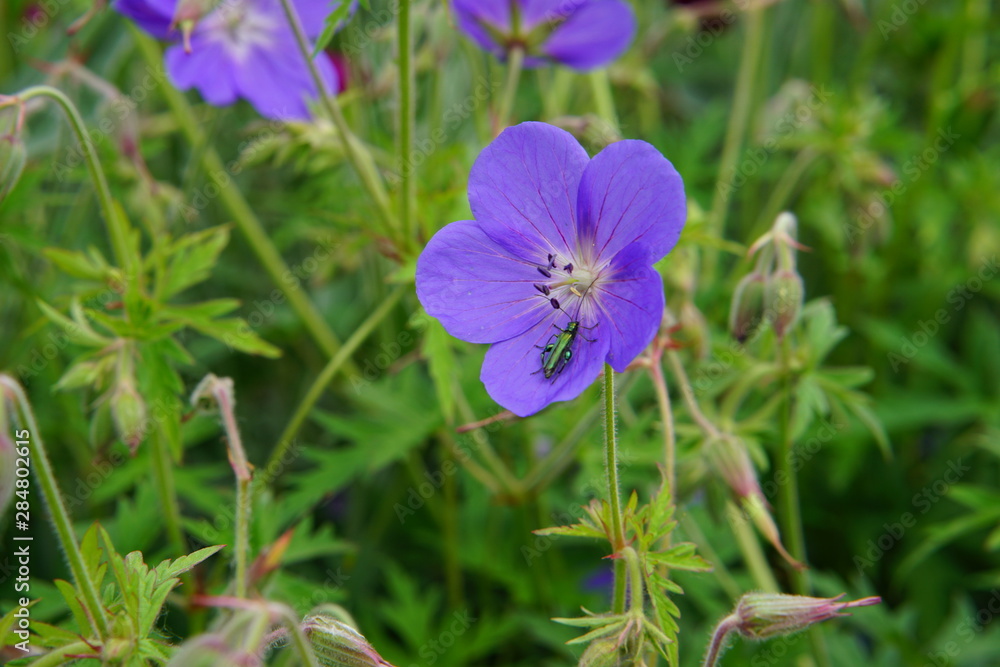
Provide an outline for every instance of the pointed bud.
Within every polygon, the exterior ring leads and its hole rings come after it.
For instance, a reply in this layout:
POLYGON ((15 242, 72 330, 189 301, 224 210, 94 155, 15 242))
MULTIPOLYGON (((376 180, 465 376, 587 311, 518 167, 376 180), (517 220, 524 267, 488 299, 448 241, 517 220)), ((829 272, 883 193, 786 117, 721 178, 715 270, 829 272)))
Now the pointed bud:
POLYGON ((772 545, 775 549, 791 566, 800 571, 808 569, 806 565, 796 559, 787 551, 782 542, 778 528, 768 509, 765 499, 758 489, 758 493, 747 496, 740 500, 741 511, 752 520, 757 529, 772 545))
POLYGON ((880 597, 870 597, 848 602, 839 602, 843 594, 834 598, 818 598, 793 595, 769 593, 748 593, 741 598, 734 612, 735 620, 735 630, 747 638, 762 639, 795 633, 819 622, 839 616, 850 615, 842 613, 844 609, 881 603, 880 597))
POLYGON ((0 137, 0 204, 5 199, 20 179, 27 161, 27 150, 19 135, 5 135, 0 137))
POLYGON ((755 271, 742 279, 737 285, 732 302, 729 321, 730 331, 737 340, 742 343, 752 336, 763 321, 765 296, 767 284, 765 276, 755 271))
POLYGON ((804 284, 797 272, 786 270, 779 270, 769 279, 765 292, 765 307, 766 315, 771 318, 777 337, 782 338, 793 327, 802 311, 804 299, 804 284))
POLYGON ((361 634, 347 624, 328 616, 320 615, 310 615, 303 620, 302 629, 308 638, 319 663, 324 667, 393 667, 386 662, 361 634))
POLYGON ((112 416, 116 429, 119 438, 128 445, 133 455, 145 436, 146 404, 136 391, 130 381, 124 381, 119 383, 110 400, 112 416))

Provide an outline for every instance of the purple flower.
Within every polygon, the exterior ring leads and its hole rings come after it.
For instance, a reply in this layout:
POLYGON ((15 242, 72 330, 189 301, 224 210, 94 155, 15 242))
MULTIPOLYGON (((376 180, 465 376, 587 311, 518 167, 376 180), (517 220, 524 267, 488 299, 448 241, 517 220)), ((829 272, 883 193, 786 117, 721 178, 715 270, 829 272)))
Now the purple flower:
MULTIPOLYGON (((136 21, 146 32, 157 38, 174 41, 165 54, 167 70, 174 85, 181 89, 196 88, 211 105, 220 106, 232 104, 239 98, 246 99, 265 117, 283 120, 310 118, 308 100, 318 98, 318 92, 278 0, 226 0, 200 17, 189 36, 189 52, 181 42, 182 34, 176 23, 179 0, 114 0, 114 9, 136 21)), ((293 0, 300 19, 308 37, 314 38, 322 32, 325 17, 340 3, 327 0, 293 0)), ((336 75, 333 65, 324 54, 318 54, 315 63, 328 90, 336 90, 336 75)))
POLYGON ((454 0, 454 8, 459 27, 485 49, 502 59, 517 45, 526 51, 525 66, 532 67, 554 61, 578 70, 587 70, 604 66, 622 54, 631 42, 636 32, 636 20, 629 5, 621 0, 454 0))
POLYGON ((544 123, 528 122, 507 129, 481 153, 471 171, 468 188, 474 220, 450 223, 433 237, 417 262, 416 287, 421 304, 455 337, 474 343, 491 343, 480 376, 493 400, 520 416, 531 415, 552 402, 574 399, 599 375, 605 360, 619 373, 651 342, 660 325, 664 303, 662 280, 652 266, 673 248, 685 222, 686 206, 682 180, 671 164, 650 144, 640 141, 620 141, 609 146, 592 159, 569 133, 544 123), (553 351, 544 348, 574 321, 580 325, 568 348, 570 354, 548 378, 543 370, 543 359, 551 359, 553 351))

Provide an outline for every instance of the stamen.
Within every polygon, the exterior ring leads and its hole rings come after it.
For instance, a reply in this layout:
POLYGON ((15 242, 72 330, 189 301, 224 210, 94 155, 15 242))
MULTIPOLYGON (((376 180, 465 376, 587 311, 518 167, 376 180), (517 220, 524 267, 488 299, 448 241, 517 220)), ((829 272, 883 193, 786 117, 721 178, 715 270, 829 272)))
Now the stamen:
POLYGON ((571 274, 572 274, 573 270, 573 265, 574 264, 570 263, 563 266, 563 270, 571 274))
POLYGON ((551 290, 547 285, 537 284, 532 285, 540 292, 544 295, 548 296, 551 290))
POLYGON ((546 269, 541 267, 536 267, 539 273, 545 277, 547 278, 551 278, 552 276, 550 272, 546 269))
POLYGON ((551 304, 553 308, 558 310, 560 309, 560 305, 557 299, 553 297, 553 298, 550 299, 551 304))

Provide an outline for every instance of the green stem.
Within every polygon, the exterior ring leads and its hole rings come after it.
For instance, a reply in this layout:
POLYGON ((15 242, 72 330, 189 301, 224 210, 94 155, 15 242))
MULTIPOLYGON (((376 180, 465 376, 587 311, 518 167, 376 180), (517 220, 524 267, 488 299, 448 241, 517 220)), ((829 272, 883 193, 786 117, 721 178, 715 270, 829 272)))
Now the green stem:
POLYGON ((76 584, 81 594, 84 607, 98 637, 102 642, 109 637, 109 626, 97 585, 91 578, 74 534, 71 521, 63 500, 37 424, 30 405, 23 390, 16 380, 5 374, 0 374, 0 409, 7 410, 3 404, 10 400, 14 406, 14 415, 23 429, 27 431, 32 463, 61 545, 66 556, 76 584))
POLYGON ((168 536, 176 557, 187 555, 187 547, 182 529, 178 498, 174 481, 172 460, 167 441, 160 429, 156 427, 151 434, 151 455, 154 481, 160 501, 168 536))
POLYGON ((249 528, 251 509, 250 479, 237 476, 236 485, 235 559, 235 597, 246 598, 248 593, 247 572, 247 565, 249 553, 249 528))
MULTIPOLYGON (((340 134, 346 155, 348 159, 374 203, 386 227, 387 232, 398 231, 398 222, 392 212, 389 197, 371 154, 353 134, 344 116, 337 100, 327 90, 312 56, 312 49, 302 27, 291 0, 281 0, 282 7, 295 36, 299 50, 306 62, 312 79, 319 93, 322 106, 340 134)), ((402 2, 401 9, 408 6, 408 2, 402 2)), ((409 239, 403 239, 408 245, 413 241, 409 239)))
POLYGON ((415 107, 412 97, 414 85, 413 51, 410 16, 410 0, 400 0, 399 7, 398 31, 399 85, 399 113, 400 139, 399 144, 402 186, 400 196, 400 215, 403 237, 408 240, 412 237, 412 222, 411 218, 416 198, 415 190, 416 182, 411 165, 413 154, 413 131, 415 123, 415 107))
POLYGON ((26 101, 34 97, 48 97, 57 102, 64 111, 81 148, 104 215, 116 261, 125 271, 130 281, 134 276, 134 259, 128 248, 128 230, 124 219, 119 215, 94 147, 87 134, 84 122, 73 103, 59 90, 50 86, 41 85, 28 88, 16 95, 19 100, 26 101))
POLYGON ((609 78, 606 68, 591 71, 588 76, 591 86, 596 111, 599 117, 605 121, 616 134, 619 132, 619 125, 609 78))
POLYGON ((666 354, 679 386, 686 405, 691 416, 706 435, 713 437, 720 437, 721 433, 718 429, 702 412, 697 402, 694 392, 679 356, 676 352, 669 350, 666 354))
MULTIPOLYGON (((663 432, 666 487, 665 491, 674 496, 676 485, 676 438, 670 398, 660 360, 654 360, 650 367, 650 371, 661 416, 663 432)), ((669 546, 669 536, 668 534, 666 545, 669 546)))
POLYGON ((614 592, 612 613, 621 613, 625 611, 626 577, 626 564, 620 553, 625 546, 623 521, 621 506, 617 463, 618 457, 617 446, 615 392, 614 387, 614 372, 609 364, 605 364, 604 371, 605 435, 605 445, 608 488, 612 526, 612 550, 615 557, 614 576, 614 592))
MULTIPOLYGON (((805 562, 804 539, 799 504, 799 496, 797 474, 791 464, 793 457, 793 444, 791 425, 793 405, 793 385, 789 363, 790 351, 787 335, 780 343, 780 360, 784 399, 779 422, 779 447, 776 478, 783 476, 788 482, 781 487, 782 493, 780 499, 782 515, 782 531, 787 536, 790 554, 800 562, 805 562)), ((794 584, 793 589, 799 595, 808 595, 807 571, 792 568, 791 576, 794 584)))
MULTIPOLYGON (((278 444, 270 457, 265 470, 281 470, 288 466, 281 466, 281 459, 292 443, 295 435, 331 380, 350 355, 355 351, 377 325, 386 317, 402 296, 406 289, 405 285, 399 285, 381 303, 358 328, 327 364, 313 383, 280 437, 278 444)), ((274 475, 268 480, 272 486, 278 476, 274 475)))
POLYGON ((494 134, 498 135, 507 125, 512 111, 524 60, 524 49, 516 46, 510 50, 507 66, 507 77, 497 116, 494 134))
POLYGON ((739 509, 731 502, 727 502, 727 510, 739 548, 755 583, 756 587, 765 592, 779 592, 780 590, 754 532, 751 523, 739 509))
MULTIPOLYGON (((226 177, 223 183, 218 183, 220 199, 246 239, 252 250, 274 283, 282 289, 289 303, 313 338, 327 356, 334 357, 340 349, 340 344, 332 330, 298 284, 289 287, 287 281, 293 274, 268 236, 263 226, 237 188, 216 151, 207 147, 202 156, 205 172, 212 175, 221 174, 226 177)), ((177 121, 190 143, 196 146, 206 141, 190 106, 182 94, 170 85, 163 85, 161 90, 177 121)), ((133 37, 146 62, 159 67, 163 57, 157 43, 134 28, 133 37)))
MULTIPOLYGON (((746 10, 747 22, 747 32, 741 55, 737 81, 732 110, 724 143, 718 177, 708 218, 709 232, 724 238, 726 216, 728 211, 729 193, 727 186, 733 179, 750 115, 751 97, 755 84, 763 48, 764 16, 765 9, 760 7, 755 3, 751 3, 746 10)), ((706 273, 711 276, 714 271, 714 253, 706 256, 706 273)))

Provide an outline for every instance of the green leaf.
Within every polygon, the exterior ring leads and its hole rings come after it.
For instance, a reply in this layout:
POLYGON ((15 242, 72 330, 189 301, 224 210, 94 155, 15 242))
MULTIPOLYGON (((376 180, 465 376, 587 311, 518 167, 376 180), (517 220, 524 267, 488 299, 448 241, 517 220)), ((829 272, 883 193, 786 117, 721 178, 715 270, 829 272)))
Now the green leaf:
POLYGON ((580 523, 569 526, 562 526, 539 529, 532 531, 535 535, 545 536, 554 535, 580 537, 604 539, 608 537, 605 532, 600 530, 593 526, 583 523, 580 523))
POLYGON ((101 336, 88 326, 82 326, 58 312, 42 300, 38 300, 37 303, 45 317, 58 326, 64 331, 71 342, 81 345, 93 347, 104 347, 111 344, 112 340, 101 336))
POLYGON ((89 256, 79 251, 73 251, 52 247, 43 249, 43 255, 64 272, 71 276, 85 280, 104 281, 109 267, 106 262, 96 262, 93 253, 89 256))
POLYGON ((644 555, 650 562, 656 565, 661 565, 671 569, 677 569, 694 572, 704 572, 713 570, 711 565, 701 557, 695 554, 696 546, 691 543, 679 543, 667 551, 657 552, 650 552, 644 555))
POLYGON ((221 319, 206 320, 198 319, 184 320, 187 325, 196 330, 221 342, 234 349, 250 354, 254 354, 272 358, 281 357, 281 350, 260 338, 241 318, 225 318, 221 319))
POLYGON ((75 588, 69 582, 58 579, 53 582, 63 597, 81 633, 90 633, 95 632, 90 623, 89 618, 84 610, 80 599, 75 588))
POLYGON ((352 3, 344 1, 340 4, 326 19, 323 31, 317 40, 310 58, 316 58, 329 44, 333 36, 340 28, 342 23, 347 17, 352 3))
POLYGON ((882 454, 884 460, 888 461, 892 459, 893 455, 890 440, 880 420, 864 401, 867 399, 863 398, 859 400, 845 400, 845 404, 848 410, 854 414, 865 426, 872 434, 882 454))
POLYGON ((229 242, 229 226, 219 226, 185 236, 175 242, 167 252, 170 258, 161 291, 162 297, 166 299, 186 289, 207 279, 216 263, 219 255, 229 242))
POLYGON ((203 548, 186 556, 178 558, 172 562, 168 559, 160 563, 155 570, 158 578, 162 581, 172 577, 176 577, 190 570, 216 553, 225 547, 225 545, 216 545, 203 548))

